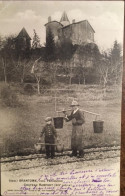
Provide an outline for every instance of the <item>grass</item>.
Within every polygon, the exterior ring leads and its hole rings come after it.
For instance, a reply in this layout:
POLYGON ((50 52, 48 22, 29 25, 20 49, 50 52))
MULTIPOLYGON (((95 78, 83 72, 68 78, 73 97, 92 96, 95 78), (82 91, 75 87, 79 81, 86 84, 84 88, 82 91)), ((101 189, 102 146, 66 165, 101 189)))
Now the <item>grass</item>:
MULTIPOLYGON (((23 93, 20 86, 14 84, 14 89, 17 93, 21 106, 19 107, 14 107, 14 108, 3 105, 0 99, 0 127, 1 133, 0 137, 2 138, 1 145, 1 152, 2 156, 6 156, 23 154, 30 153, 34 151, 34 144, 38 142, 38 139, 43 126, 45 124, 44 120, 46 116, 50 116, 55 117, 57 114, 53 111, 55 111, 55 97, 54 91, 45 92, 39 96, 35 95, 30 96, 23 93)), ((100 88, 96 85, 87 86, 81 85, 73 85, 69 87, 74 91, 66 91, 57 93, 57 110, 61 110, 63 108, 68 108, 74 98, 79 101, 80 105, 82 109, 94 112, 101 114, 101 120, 104 120, 104 126, 103 133, 94 133, 93 128, 93 120, 95 120, 95 116, 86 113, 85 116, 86 121, 84 133, 83 138, 85 148, 101 146, 120 145, 120 108, 120 104, 121 96, 120 89, 114 87, 110 87, 106 93, 105 98, 102 92, 102 88, 100 88)), ((65 149, 70 148, 71 136, 71 122, 68 123, 64 122, 63 129, 57 129, 57 134, 60 142, 64 144, 65 149)))

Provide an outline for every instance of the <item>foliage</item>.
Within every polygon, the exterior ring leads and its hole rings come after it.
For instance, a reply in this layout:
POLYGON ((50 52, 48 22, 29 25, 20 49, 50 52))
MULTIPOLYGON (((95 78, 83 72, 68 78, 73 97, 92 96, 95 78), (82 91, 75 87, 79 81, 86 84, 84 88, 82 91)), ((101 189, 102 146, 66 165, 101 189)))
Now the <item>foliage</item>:
POLYGON ((53 35, 50 29, 48 29, 48 34, 45 48, 40 48, 40 40, 35 30, 34 31, 34 35, 30 59, 25 56, 18 54, 18 59, 16 54, 15 41, 16 41, 15 36, 1 37, 0 35, 0 80, 5 81, 5 83, 13 81, 23 83, 27 76, 33 76, 33 81, 37 82, 40 94, 40 84, 45 83, 49 85, 52 84, 56 84, 57 80, 60 76, 64 77, 62 81, 66 79, 71 85, 73 81, 80 84, 92 83, 96 83, 103 84, 104 87, 109 84, 119 84, 121 80, 122 66, 122 58, 121 47, 119 43, 115 40, 112 48, 108 51, 104 51, 100 53, 98 46, 94 43, 85 43, 79 46, 77 45, 72 45, 72 41, 65 38, 62 42, 55 44, 53 35), (31 68, 33 68, 33 75, 31 75, 31 68))
POLYGON ((110 64, 111 70, 110 68, 111 72, 111 75, 113 82, 118 83, 119 83, 121 75, 122 69, 122 63, 121 50, 121 46, 117 41, 116 39, 114 42, 114 43, 113 47, 110 52, 109 54, 110 62, 111 66, 110 64))
POLYGON ((64 40, 59 44, 61 45, 57 45, 57 55, 60 60, 64 62, 65 61, 67 61, 71 59, 72 58, 76 48, 76 46, 73 46, 72 42, 71 41, 71 40, 64 38, 66 39, 62 39, 64 40))
POLYGON ((74 51, 72 55, 72 58, 70 59, 69 70, 68 70, 70 78, 70 82, 68 83, 72 84, 71 83, 72 78, 76 78, 74 79, 77 80, 79 84, 83 83, 90 82, 89 80, 91 79, 91 82, 95 82, 96 70, 97 65, 99 64, 100 58, 100 53, 97 45, 92 43, 84 43, 84 44, 80 46, 76 46, 74 47, 74 51), (91 77, 89 76, 92 75, 94 75, 91 77), (93 77, 93 81, 92 79, 93 77))
POLYGON ((101 55, 100 64, 98 64, 97 70, 100 75, 100 83, 104 83, 103 84, 105 88, 107 84, 114 84, 112 83, 118 84, 120 82, 121 76, 122 64, 121 47, 119 43, 115 40, 113 47, 114 48, 111 48, 109 52, 105 51, 103 51, 101 55))
POLYGON ((118 43, 116 39, 114 42, 113 48, 111 50, 111 54, 110 54, 112 62, 112 64, 116 64, 120 61, 121 53, 121 47, 119 43, 118 43))
POLYGON ((5 81, 6 83, 11 81, 20 82, 22 83, 26 74, 28 73, 31 68, 29 59, 25 58, 22 58, 22 56, 18 55, 18 59, 17 56, 15 46, 15 37, 13 36, 10 36, 6 37, 2 40, 0 46, 1 44, 0 55, 0 63, 1 79, 5 81))
POLYGON ((1 59, 0 57, 1 70, 2 74, 4 77, 4 81, 6 82, 8 81, 8 77, 11 75, 12 77, 13 73, 13 64, 10 62, 13 62, 14 57, 15 59, 14 46, 14 36, 10 35, 12 36, 5 37, 1 40, 1 44, 0 55, 1 59))
POLYGON ((40 39, 35 30, 34 28, 33 32, 34 30, 34 33, 32 45, 32 49, 41 48, 40 39))
POLYGON ((34 89, 32 85, 33 84, 26 84, 24 87, 25 94, 26 93, 30 95, 34 94, 34 89))
POLYGON ((82 64, 83 67, 87 67, 88 65, 87 66, 88 61, 91 61, 92 62, 92 66, 95 67, 97 67, 95 66, 99 63, 100 57, 100 52, 97 45, 93 43, 84 43, 83 45, 79 46, 76 52, 77 56, 77 57, 79 61, 79 62, 77 63, 82 64))
POLYGON ((26 75, 30 75, 31 65, 32 65, 32 61, 31 61, 27 59, 22 59, 24 60, 19 59, 14 61, 13 60, 13 65, 15 73, 15 78, 16 76, 15 80, 17 81, 17 80, 22 83, 24 82, 24 77, 25 79, 26 75))
POLYGON ((109 59, 106 54, 103 54, 101 57, 100 64, 98 66, 98 72, 100 76, 100 83, 101 85, 103 82, 104 89, 108 83, 108 81, 110 76, 109 72, 110 74, 110 63, 109 59))
POLYGON ((9 85, 4 84, 1 89, 0 98, 1 96, 2 101, 6 106, 13 107, 19 106, 19 103, 17 95, 12 89, 9 85))
POLYGON ((52 33, 50 27, 48 30, 48 34, 46 40, 46 47, 45 60, 47 61, 51 61, 55 60, 56 57, 55 54, 56 47, 55 46, 54 37, 52 33))

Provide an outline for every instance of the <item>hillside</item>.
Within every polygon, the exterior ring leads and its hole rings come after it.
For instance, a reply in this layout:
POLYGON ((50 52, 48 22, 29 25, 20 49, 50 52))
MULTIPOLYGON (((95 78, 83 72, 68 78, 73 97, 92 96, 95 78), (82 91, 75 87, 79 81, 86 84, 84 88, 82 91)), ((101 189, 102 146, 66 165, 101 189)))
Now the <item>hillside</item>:
MULTIPOLYGON (((44 124, 44 120, 46 116, 50 116, 54 117, 58 115, 55 112, 55 106, 57 110, 61 110, 64 108, 69 108, 72 100, 75 99, 79 102, 81 108, 88 111, 101 114, 100 119, 104 121, 103 133, 98 134, 94 133, 93 126, 93 122, 95 119, 95 115, 85 113, 85 120, 86 118, 85 129, 83 139, 85 148, 101 146, 114 146, 120 144, 120 119, 121 111, 120 113, 121 101, 121 90, 116 86, 108 88, 104 95, 102 88, 98 86, 94 85, 90 85, 86 86, 82 85, 76 85, 66 86, 64 91, 64 86, 56 87, 50 90, 44 89, 39 96, 37 95, 29 95, 24 93, 23 89, 20 85, 14 84, 11 87, 16 94, 18 98, 18 104, 13 107, 9 107, 4 104, 0 98, 0 121, 1 139, 1 148, 2 156, 15 155, 22 154, 22 155, 35 152, 34 145, 38 140, 40 133, 44 124), (63 91, 55 90, 53 89, 63 89, 63 91), (57 93, 55 98, 55 91, 57 93), (55 104, 55 100, 56 98, 56 106, 55 104)), ((64 122, 63 129, 58 129, 57 133, 59 141, 64 145, 64 149, 70 149, 71 131, 71 122, 68 123, 64 122)), ((61 112, 59 116, 64 116, 61 112)))

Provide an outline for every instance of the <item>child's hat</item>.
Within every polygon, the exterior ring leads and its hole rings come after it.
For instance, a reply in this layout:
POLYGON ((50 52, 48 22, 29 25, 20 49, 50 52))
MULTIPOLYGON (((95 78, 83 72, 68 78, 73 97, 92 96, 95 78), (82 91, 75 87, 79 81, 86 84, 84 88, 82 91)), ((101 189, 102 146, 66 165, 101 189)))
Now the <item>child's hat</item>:
POLYGON ((45 120, 46 122, 51 121, 52 121, 52 118, 50 117, 46 117, 45 120))

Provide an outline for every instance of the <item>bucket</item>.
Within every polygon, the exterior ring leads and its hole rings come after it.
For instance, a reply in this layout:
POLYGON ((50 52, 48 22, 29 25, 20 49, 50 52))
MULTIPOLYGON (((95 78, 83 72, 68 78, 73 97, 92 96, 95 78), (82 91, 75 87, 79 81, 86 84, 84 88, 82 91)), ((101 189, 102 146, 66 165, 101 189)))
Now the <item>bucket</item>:
POLYGON ((40 145, 42 144, 34 144, 35 149, 37 152, 40 151, 42 146, 40 145))
POLYGON ((57 144, 56 149, 57 152, 63 153, 64 149, 64 145, 61 144, 57 144))
POLYGON ((103 131, 103 127, 104 121, 98 120, 100 121, 93 121, 94 134, 95 133, 102 133, 103 131))
POLYGON ((37 153, 45 152, 45 146, 46 145, 42 144, 36 143, 38 144, 34 144, 34 147, 37 153))
POLYGON ((63 127, 63 117, 57 117, 53 118, 54 122, 54 127, 58 129, 64 128, 63 127))

